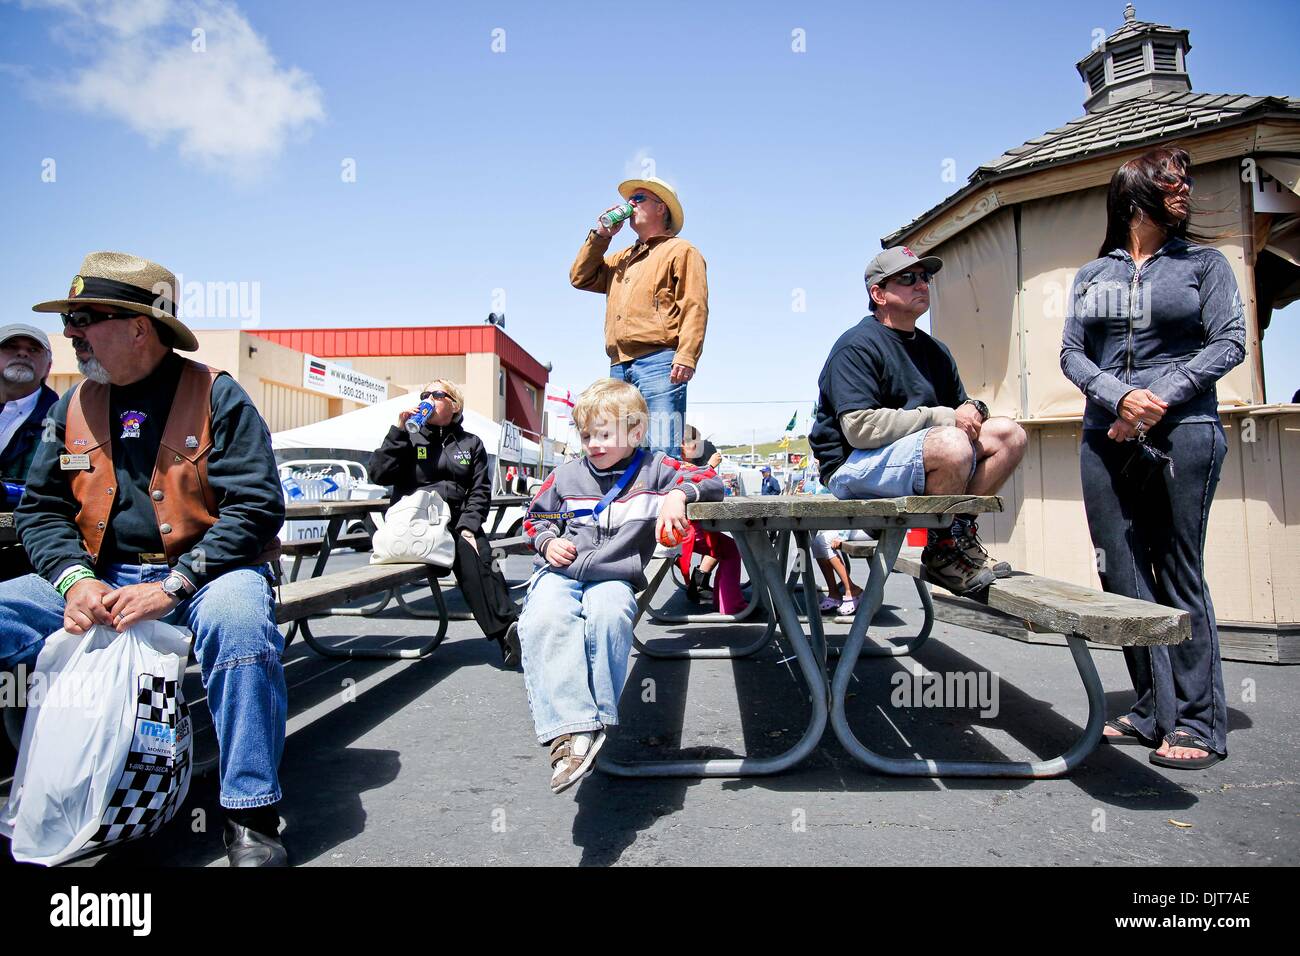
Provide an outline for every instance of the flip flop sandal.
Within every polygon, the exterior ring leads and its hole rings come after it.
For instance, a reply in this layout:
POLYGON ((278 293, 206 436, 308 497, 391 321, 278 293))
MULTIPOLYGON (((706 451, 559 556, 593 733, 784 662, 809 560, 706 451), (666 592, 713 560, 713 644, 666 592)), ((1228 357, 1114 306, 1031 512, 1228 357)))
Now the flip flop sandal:
POLYGON ((1153 751, 1148 758, 1151 764, 1168 768, 1194 770, 1207 768, 1225 759, 1225 756, 1214 752, 1204 740, 1182 731, 1175 731, 1166 735, 1163 741, 1170 746, 1206 750, 1206 756, 1197 758, 1176 758, 1160 755, 1153 751))
POLYGON ((1122 736, 1108 736, 1103 733, 1102 741, 1112 746, 1142 746, 1150 748, 1158 747, 1158 742, 1141 734, 1133 725, 1118 718, 1106 720, 1105 725, 1119 732, 1122 736))

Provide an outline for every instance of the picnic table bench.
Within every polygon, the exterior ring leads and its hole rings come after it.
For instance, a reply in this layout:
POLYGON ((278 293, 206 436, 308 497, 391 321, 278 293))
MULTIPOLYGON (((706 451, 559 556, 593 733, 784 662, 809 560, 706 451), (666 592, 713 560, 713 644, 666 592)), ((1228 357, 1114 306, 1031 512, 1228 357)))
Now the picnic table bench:
MULTIPOLYGON (((861 656, 897 656, 913 652, 925 638, 894 645, 864 646, 868 629, 882 603, 885 580, 896 569, 924 582, 920 563, 898 557, 908 528, 943 528, 958 514, 979 514, 1000 511, 1003 505, 998 497, 960 495, 845 501, 822 497, 768 496, 689 504, 686 517, 709 530, 731 532, 748 547, 758 575, 755 588, 773 617, 761 641, 744 648, 699 648, 691 657, 732 657, 748 655, 768 643, 778 625, 793 649, 811 704, 811 716, 802 736, 790 749, 777 756, 617 762, 602 752, 598 760, 603 770, 621 776, 744 776, 776 773, 797 764, 816 748, 828 724, 849 753, 874 771, 898 775, 1037 778, 1058 776, 1077 766, 1100 741, 1104 717, 1104 694, 1086 641, 1127 644, 1173 644, 1190 637, 1190 617, 1184 612, 1024 574, 1000 580, 989 588, 989 603, 1064 633, 1086 692, 1089 711, 1085 727, 1075 742, 1057 758, 1033 761, 969 761, 887 757, 870 750, 856 737, 844 714, 853 669, 861 656), (828 680, 826 639, 819 614, 807 616, 808 633, 804 633, 785 573, 780 542, 792 533, 803 556, 803 588, 808 608, 815 609, 817 590, 811 574, 810 534, 819 530, 857 529, 877 532, 878 540, 857 553, 869 559, 870 574, 833 674, 828 680), (767 536, 779 532, 775 545, 767 536)), ((666 574, 667 563, 654 570, 656 580, 666 574)))

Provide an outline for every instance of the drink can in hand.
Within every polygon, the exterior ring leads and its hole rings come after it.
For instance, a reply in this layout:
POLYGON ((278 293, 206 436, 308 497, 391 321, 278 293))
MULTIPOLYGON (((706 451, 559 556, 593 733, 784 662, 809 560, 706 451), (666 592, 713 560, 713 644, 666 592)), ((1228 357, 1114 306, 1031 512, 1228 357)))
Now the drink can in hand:
POLYGON ((631 217, 635 207, 629 203, 625 203, 613 208, 600 216, 598 220, 602 226, 608 229, 612 228, 617 224, 631 217))
POLYGON ((3 511, 10 511, 15 510, 21 499, 25 488, 24 484, 8 481, 3 481, 4 492, 3 511))
POLYGON ((423 426, 428 418, 435 410, 434 405, 428 401, 422 401, 414 414, 408 418, 405 424, 406 429, 413 434, 417 433, 423 426))

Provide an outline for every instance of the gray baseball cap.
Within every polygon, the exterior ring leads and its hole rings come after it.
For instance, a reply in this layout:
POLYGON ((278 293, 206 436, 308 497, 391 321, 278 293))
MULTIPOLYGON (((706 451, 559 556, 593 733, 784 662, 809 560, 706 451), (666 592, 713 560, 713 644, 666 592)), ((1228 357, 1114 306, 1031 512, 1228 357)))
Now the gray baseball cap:
POLYGON ((11 323, 0 326, 0 345, 9 340, 20 336, 30 338, 42 345, 47 352, 51 351, 51 345, 46 333, 31 325, 24 323, 11 323))
POLYGON ((914 267, 918 267, 933 274, 941 270, 943 266, 942 260, 936 256, 918 257, 908 246, 896 246, 885 249, 873 258, 867 265, 864 278, 868 290, 889 277, 914 267))

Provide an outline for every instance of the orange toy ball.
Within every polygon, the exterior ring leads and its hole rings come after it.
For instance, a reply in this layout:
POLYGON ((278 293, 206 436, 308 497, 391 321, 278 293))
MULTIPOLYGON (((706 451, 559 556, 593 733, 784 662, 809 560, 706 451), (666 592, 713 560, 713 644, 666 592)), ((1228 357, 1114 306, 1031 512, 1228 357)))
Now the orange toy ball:
POLYGON ((658 539, 661 544, 666 547, 674 547, 681 544, 685 538, 685 534, 677 531, 672 525, 666 525, 659 534, 658 539))

